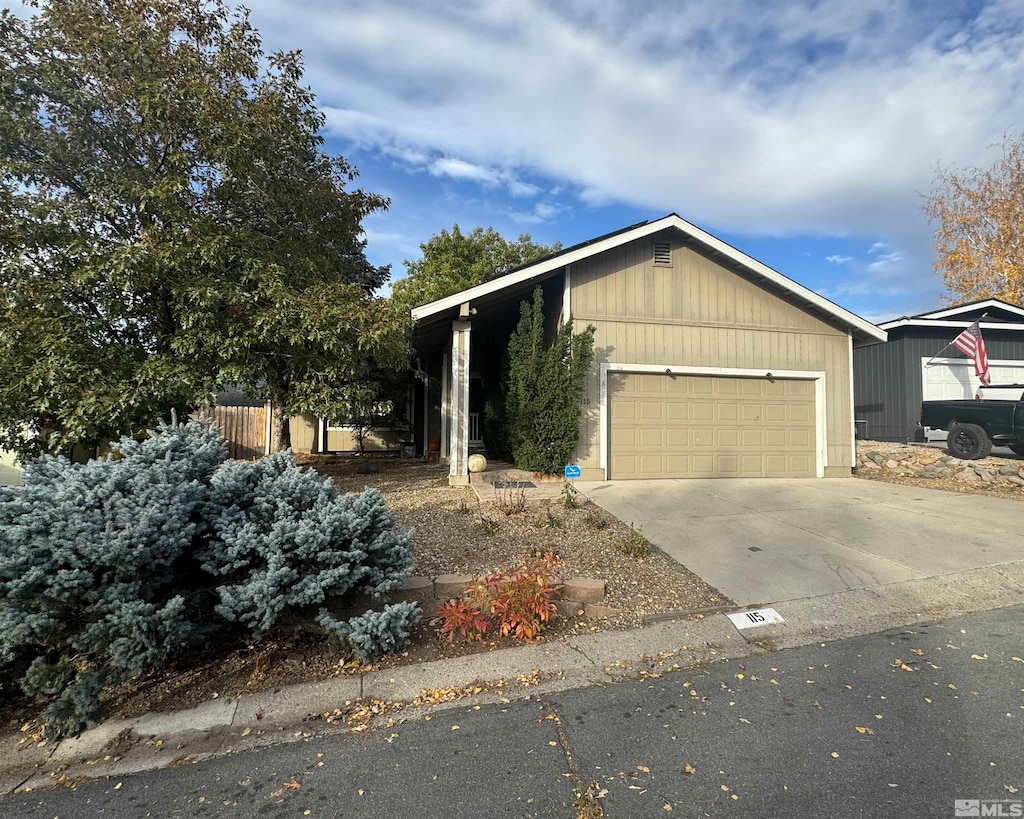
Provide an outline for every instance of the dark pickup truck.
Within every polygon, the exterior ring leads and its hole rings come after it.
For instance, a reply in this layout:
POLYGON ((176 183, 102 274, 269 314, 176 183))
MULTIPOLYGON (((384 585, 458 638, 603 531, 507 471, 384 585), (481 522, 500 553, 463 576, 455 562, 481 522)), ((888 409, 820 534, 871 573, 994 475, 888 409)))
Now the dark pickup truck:
POLYGON ((1024 456, 1024 401, 992 400, 935 400, 922 402, 921 425, 928 428, 948 430, 947 447, 950 454, 961 459, 974 459, 986 457, 994 444, 1008 446, 1014 453, 1024 456))

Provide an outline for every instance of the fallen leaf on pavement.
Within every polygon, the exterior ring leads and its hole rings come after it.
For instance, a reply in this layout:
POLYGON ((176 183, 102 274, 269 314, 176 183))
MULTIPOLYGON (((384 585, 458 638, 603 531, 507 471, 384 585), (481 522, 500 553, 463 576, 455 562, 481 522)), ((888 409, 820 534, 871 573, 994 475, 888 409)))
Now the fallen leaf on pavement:
POLYGON ((684 767, 684 772, 687 774, 692 774, 696 773, 696 768, 689 763, 686 763, 684 767))
POLYGON ((839 758, 840 754, 837 752, 832 752, 831 754, 832 758, 839 758))
POLYGON ((663 810, 667 812, 671 812, 672 810, 672 806, 671 804, 666 802, 663 806, 663 810))
POLYGON ((453 725, 451 729, 453 731, 455 731, 460 730, 460 726, 458 725, 453 725))
POLYGON ((638 770, 645 773, 650 773, 650 769, 646 766, 642 765, 637 765, 637 770, 638 770))
POLYGON ((911 649, 912 653, 918 656, 924 655, 924 651, 921 649, 911 649))
POLYGON ((1012 794, 1016 794, 1018 792, 1018 788, 1015 787, 1010 785, 1006 785, 1005 788, 1008 792, 1012 794))
POLYGON ((119 782, 114 786, 114 790, 118 790, 121 789, 123 783, 119 782))
POLYGON ((286 789, 292 790, 296 790, 301 788, 301 784, 294 779, 283 782, 283 784, 286 789))
POLYGON ((947 686, 947 687, 952 690, 956 690, 956 686, 952 683, 947 686))
POLYGON ((989 659, 987 654, 982 655, 976 654, 972 654, 969 658, 976 660, 985 660, 989 659))
POLYGON ((722 784, 720 787, 723 792, 727 792, 730 790, 726 785, 722 784))
POLYGON ((925 697, 924 699, 926 703, 932 703, 932 699, 928 697, 925 697))

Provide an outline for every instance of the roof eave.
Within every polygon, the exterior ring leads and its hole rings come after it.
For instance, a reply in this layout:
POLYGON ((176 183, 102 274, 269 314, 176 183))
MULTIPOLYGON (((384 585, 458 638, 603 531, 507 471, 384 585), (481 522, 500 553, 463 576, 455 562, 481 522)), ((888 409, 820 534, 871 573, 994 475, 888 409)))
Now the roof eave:
POLYGON ((663 218, 642 224, 632 229, 610 235, 608 239, 580 246, 577 250, 550 258, 436 301, 414 308, 412 312, 414 320, 418 321, 505 288, 539 278, 565 266, 637 239, 671 228, 675 228, 738 263, 751 272, 835 319, 857 333, 861 339, 884 341, 888 338, 885 330, 850 312, 747 255, 675 214, 670 214, 663 218))

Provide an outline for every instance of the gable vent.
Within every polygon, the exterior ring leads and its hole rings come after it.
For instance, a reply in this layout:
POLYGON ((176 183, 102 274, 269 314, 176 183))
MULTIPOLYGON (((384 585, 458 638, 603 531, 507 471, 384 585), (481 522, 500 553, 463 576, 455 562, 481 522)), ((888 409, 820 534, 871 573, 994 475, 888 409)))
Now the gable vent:
POLYGON ((666 241, 654 241, 654 265, 671 266, 672 262, 671 243, 666 241))

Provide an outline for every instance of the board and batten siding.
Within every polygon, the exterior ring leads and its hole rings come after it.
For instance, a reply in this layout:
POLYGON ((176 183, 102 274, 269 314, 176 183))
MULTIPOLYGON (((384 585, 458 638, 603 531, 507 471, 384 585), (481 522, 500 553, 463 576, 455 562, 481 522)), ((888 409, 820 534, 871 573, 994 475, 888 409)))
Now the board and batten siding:
MULTIPOLYGON (((866 420, 866 438, 887 441, 912 441, 917 436, 923 392, 922 375, 922 360, 936 356, 969 359, 954 348, 947 347, 962 330, 957 328, 907 326, 891 329, 889 342, 857 348, 854 352, 856 418, 866 420)), ((982 329, 988 360, 1024 360, 1024 331, 989 329, 982 329)))
MULTIPOLYGON (((820 371, 826 372, 826 475, 849 475, 853 457, 851 405, 850 338, 845 330, 832 325, 666 234, 634 241, 573 265, 570 272, 570 309, 578 328, 595 325, 595 362, 587 382, 576 458, 585 479, 600 479, 600 365, 606 363, 729 368, 765 370, 820 371), (672 266, 654 265, 653 241, 672 241, 672 266)), ((614 400, 614 386, 609 380, 609 401, 614 400)))

